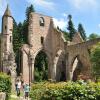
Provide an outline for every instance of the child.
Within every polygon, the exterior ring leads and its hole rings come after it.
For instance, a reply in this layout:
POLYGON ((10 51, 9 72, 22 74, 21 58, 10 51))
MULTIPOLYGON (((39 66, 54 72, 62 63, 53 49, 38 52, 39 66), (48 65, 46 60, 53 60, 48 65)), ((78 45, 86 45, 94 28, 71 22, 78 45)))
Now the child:
POLYGON ((28 99, 29 93, 30 88, 28 84, 25 84, 24 89, 25 95, 25 99, 29 100, 28 99))

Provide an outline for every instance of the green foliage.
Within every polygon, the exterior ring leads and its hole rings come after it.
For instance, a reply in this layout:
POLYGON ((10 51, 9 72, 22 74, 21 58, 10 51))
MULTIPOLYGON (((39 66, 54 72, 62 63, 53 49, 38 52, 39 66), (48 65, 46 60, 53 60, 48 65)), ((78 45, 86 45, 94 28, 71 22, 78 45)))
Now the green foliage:
POLYGON ((23 41, 23 37, 21 33, 22 29, 22 23, 19 23, 17 26, 17 24, 14 20, 14 24, 13 37, 13 46, 15 54, 17 54, 17 53, 19 49, 22 45, 24 42, 23 41))
POLYGON ((34 12, 34 8, 33 5, 29 5, 31 6, 27 7, 26 12, 26 21, 25 19, 23 23, 20 22, 17 26, 17 24, 14 19, 14 25, 13 34, 13 38, 14 50, 16 54, 17 52, 21 46, 22 44, 27 43, 28 31, 28 26, 29 14, 32 12, 34 12))
POLYGON ((29 15, 31 12, 35 12, 34 6, 31 4, 30 6, 26 8, 26 21, 30 20, 29 19, 29 15))
POLYGON ((84 41, 85 39, 86 41, 86 34, 82 24, 80 23, 78 26, 78 31, 82 37, 84 41))
POLYGON ((96 78, 96 79, 100 78, 100 43, 96 44, 98 45, 95 45, 91 51, 91 56, 92 66, 92 70, 93 74, 96 78))
POLYGON ((35 66, 34 64, 35 68, 35 81, 39 81, 37 82, 41 81, 49 79, 48 78, 48 62, 47 55, 42 51, 40 52, 39 53, 36 57, 35 62, 35 66))
POLYGON ((69 30, 69 35, 71 41, 73 37, 76 32, 76 31, 73 24, 72 20, 72 16, 70 15, 68 15, 68 20, 69 18, 68 25, 67 29, 69 30))
POLYGON ((65 31, 62 31, 61 29, 62 34, 63 33, 65 40, 68 40, 66 41, 70 40, 69 37, 69 33, 65 31))
POLYGON ((93 33, 89 35, 88 39, 91 40, 98 38, 100 38, 100 36, 98 34, 94 33, 93 33))
POLYGON ((31 12, 35 12, 34 7, 32 4, 30 6, 26 8, 26 18, 23 23, 22 30, 23 37, 24 43, 28 43, 28 28, 29 22, 28 24, 29 20, 29 15, 31 12))
POLYGON ((55 83, 49 83, 47 82, 43 83, 33 84, 30 94, 30 96, 32 99, 33 100, 100 100, 100 83, 86 82, 88 83, 81 81, 77 82, 71 82, 55 83))
POLYGON ((8 100, 9 97, 11 92, 11 80, 10 76, 7 75, 3 73, 0 73, 0 92, 5 92, 7 96, 6 100, 7 99, 8 100))

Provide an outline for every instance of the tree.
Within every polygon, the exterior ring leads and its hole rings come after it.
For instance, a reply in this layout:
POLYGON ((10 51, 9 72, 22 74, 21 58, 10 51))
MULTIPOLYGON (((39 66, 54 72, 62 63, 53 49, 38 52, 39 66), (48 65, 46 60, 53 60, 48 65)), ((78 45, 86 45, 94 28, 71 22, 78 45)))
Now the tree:
POLYGON ((26 8, 26 18, 23 23, 22 30, 23 37, 24 43, 28 43, 28 38, 27 40, 28 34, 28 30, 29 20, 29 16, 31 12, 35 12, 33 5, 30 5, 30 6, 26 8))
POLYGON ((82 24, 80 22, 78 26, 78 31, 83 39, 84 40, 86 40, 86 34, 82 24))
POLYGON ((69 19, 68 24, 67 30, 68 28, 69 31, 69 35, 71 41, 73 37, 76 32, 76 31, 73 24, 72 20, 72 16, 70 15, 68 15, 68 21, 69 19))
POLYGON ((26 21, 30 20, 29 19, 29 15, 31 12, 35 12, 34 6, 31 4, 30 6, 26 8, 26 21))
POLYGON ((94 33, 93 33, 89 35, 88 39, 91 40, 98 38, 100 38, 100 36, 98 34, 94 33))
POLYGON ((65 39, 65 40, 69 40, 69 33, 63 30, 60 31, 62 32, 65 39))
POLYGON ((92 67, 92 72, 96 79, 98 79, 99 78, 100 80, 100 43, 99 43, 93 47, 91 51, 91 55, 92 67))

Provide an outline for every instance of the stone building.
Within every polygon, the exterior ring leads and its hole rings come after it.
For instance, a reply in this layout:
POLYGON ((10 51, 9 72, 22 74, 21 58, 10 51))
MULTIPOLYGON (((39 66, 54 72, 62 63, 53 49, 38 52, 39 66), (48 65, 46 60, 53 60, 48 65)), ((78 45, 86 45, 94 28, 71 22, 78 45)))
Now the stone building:
POLYGON ((15 83, 16 73, 16 68, 15 57, 13 49, 13 45, 12 43, 13 41, 12 40, 13 36, 12 38, 13 26, 13 18, 10 11, 8 5, 6 9, 6 10, 2 18, 2 32, 0 36, 0 70, 8 74, 9 75, 11 75, 12 79, 13 87, 15 87, 14 84, 15 86, 14 81, 15 83))
MULTIPOLYGON (((54 25, 52 17, 46 16, 42 14, 36 13, 31 13, 29 17, 28 36, 28 44, 23 44, 23 46, 21 48, 21 62, 20 71, 22 74, 23 80, 28 83, 36 81, 35 80, 34 76, 35 70, 35 63, 36 57, 41 51, 45 53, 47 57, 48 63, 48 79, 55 81, 77 80, 79 74, 80 75, 86 76, 89 78, 91 78, 91 65, 89 57, 89 51, 93 45, 100 41, 100 39, 99 38, 94 40, 84 42, 82 38, 79 33, 76 33, 74 36, 72 41, 66 41, 64 38, 63 33, 59 30, 54 28, 54 25)), ((1 65, 2 71, 6 71, 10 70, 10 73, 13 72, 13 68, 15 71, 16 66, 15 66, 13 49, 12 40, 13 20, 13 18, 8 8, 8 6, 3 17, 2 22, 2 28, 1 43, 2 41, 1 50, 1 65), (7 66, 5 65, 11 62, 12 62, 11 65, 7 66)))
POLYGON ((42 51, 47 55, 48 61, 48 79, 50 79, 54 81, 61 81, 62 79, 63 77, 63 81, 68 80, 77 80, 79 74, 89 77, 87 78, 91 78, 91 65, 89 57, 89 51, 91 47, 99 41, 100 41, 100 39, 89 41, 84 42, 82 38, 79 33, 76 33, 74 36, 72 41, 67 41, 65 40, 62 32, 54 28, 52 17, 51 17, 36 13, 31 13, 29 19, 29 23, 28 40, 28 44, 24 44, 21 49, 22 54, 21 59, 21 70, 23 77, 23 79, 27 82, 31 82, 35 81, 34 75, 35 71, 35 68, 34 68, 36 56, 42 51))

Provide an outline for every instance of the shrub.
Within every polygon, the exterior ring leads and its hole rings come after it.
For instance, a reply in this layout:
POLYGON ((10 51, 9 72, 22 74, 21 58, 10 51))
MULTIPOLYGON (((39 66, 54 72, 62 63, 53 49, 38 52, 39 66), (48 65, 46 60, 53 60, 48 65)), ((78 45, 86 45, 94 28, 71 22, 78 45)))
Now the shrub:
POLYGON ((11 92, 11 80, 10 76, 9 76, 4 73, 0 73, 0 92, 5 92, 6 94, 6 98, 7 96, 6 100, 8 100, 9 97, 11 92))
POLYGON ((100 100, 100 83, 88 82, 87 83, 82 81, 78 81, 80 82, 68 82, 52 83, 47 82, 43 83, 44 82, 40 83, 34 84, 33 85, 30 92, 30 96, 32 99, 33 100, 100 100))

